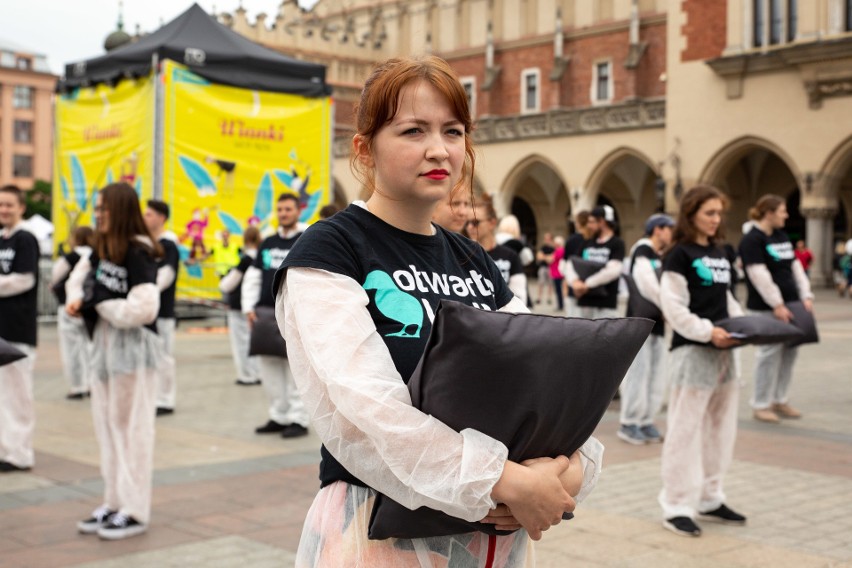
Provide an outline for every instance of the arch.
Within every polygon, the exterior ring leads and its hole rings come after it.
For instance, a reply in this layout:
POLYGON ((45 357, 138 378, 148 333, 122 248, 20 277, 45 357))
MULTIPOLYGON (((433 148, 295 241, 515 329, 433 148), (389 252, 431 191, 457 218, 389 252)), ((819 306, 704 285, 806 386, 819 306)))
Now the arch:
POLYGON ((722 175, 741 159, 757 149, 765 150, 778 156, 792 173, 797 180, 801 178, 799 169, 790 155, 778 145, 766 139, 754 136, 743 136, 727 143, 714 154, 707 163, 698 179, 700 183, 708 183, 719 187, 718 183, 722 175))
POLYGON ((589 177, 583 199, 584 207, 590 207, 607 201, 615 209, 619 222, 621 237, 628 243, 634 242, 643 236, 644 220, 656 211, 658 206, 655 187, 659 169, 648 156, 633 148, 622 146, 605 155, 594 169, 589 177))
POLYGON ((837 198, 842 186, 842 180, 849 175, 850 170, 852 170, 852 135, 842 142, 831 152, 821 168, 820 172, 825 178, 825 183, 822 189, 825 191, 825 196, 837 198))
POLYGON ((503 181, 498 192, 495 196, 495 206, 499 215, 505 215, 514 211, 518 199, 532 211, 532 219, 527 222, 527 229, 535 233, 527 236, 534 242, 539 242, 542 234, 548 232, 565 236, 567 232, 566 217, 570 211, 571 204, 568 195, 568 186, 555 163, 540 154, 531 154, 520 160, 510 171, 503 181))

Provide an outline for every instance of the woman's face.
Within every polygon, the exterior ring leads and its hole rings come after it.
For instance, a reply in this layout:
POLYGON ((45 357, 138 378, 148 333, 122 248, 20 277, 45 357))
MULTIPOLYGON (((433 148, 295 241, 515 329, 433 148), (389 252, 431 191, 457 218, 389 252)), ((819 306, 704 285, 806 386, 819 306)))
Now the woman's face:
POLYGON ((448 230, 455 232, 461 232, 469 218, 471 213, 471 203, 466 189, 460 189, 446 199, 439 202, 433 213, 432 218, 433 222, 448 230))
POLYGON ((711 198, 704 202, 694 215, 692 221, 695 228, 699 234, 707 238, 711 238, 715 236, 722 219, 723 207, 722 201, 717 198, 711 198))
POLYGON ((104 234, 109 230, 109 213, 103 204, 103 197, 101 193, 98 193, 94 210, 94 215, 97 232, 104 234))
POLYGON ((466 231, 470 239, 482 243, 484 239, 495 234, 497 225, 497 219, 487 219, 483 216, 477 215, 474 219, 473 215, 467 222, 466 227, 466 231))
POLYGON ((10 192, 0 192, 0 228, 5 227, 11 227, 16 225, 22 218, 25 207, 19 201, 16 195, 10 192))
POLYGON ((787 210, 786 205, 782 203, 776 210, 766 213, 766 218, 773 229, 783 229, 789 216, 787 210))
POLYGON ((426 81, 419 80, 404 87, 401 92, 396 116, 378 131, 372 142, 372 153, 356 138, 362 162, 368 167, 373 167, 376 192, 391 199, 405 202, 416 201, 432 206, 439 201, 446 199, 460 178, 465 158, 465 147, 464 126, 456 116, 443 94, 426 81))

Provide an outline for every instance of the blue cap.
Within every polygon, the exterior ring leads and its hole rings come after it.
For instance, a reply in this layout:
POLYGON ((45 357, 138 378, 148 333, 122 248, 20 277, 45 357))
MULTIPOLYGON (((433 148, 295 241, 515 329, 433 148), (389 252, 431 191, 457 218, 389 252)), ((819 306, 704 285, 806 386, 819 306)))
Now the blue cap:
POLYGON ((675 227, 675 221, 671 216, 664 214, 655 214, 648 218, 645 224, 645 235, 651 235, 656 227, 675 227))

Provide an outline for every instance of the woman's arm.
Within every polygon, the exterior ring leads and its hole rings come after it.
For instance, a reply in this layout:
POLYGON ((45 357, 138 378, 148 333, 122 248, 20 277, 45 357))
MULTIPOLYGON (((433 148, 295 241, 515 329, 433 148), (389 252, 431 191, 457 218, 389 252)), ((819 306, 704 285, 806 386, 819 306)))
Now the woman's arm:
POLYGON ((762 299, 769 307, 773 309, 784 303, 782 294, 780 290, 773 280, 770 272, 765 264, 749 264, 745 266, 745 271, 750 281, 762 299))
POLYGON ((665 271, 662 276, 661 283, 661 306, 665 319, 678 334, 690 340, 702 343, 711 342, 714 325, 710 320, 700 317, 689 310, 690 296, 687 282, 683 275, 670 271, 665 271))
POLYGON ((156 320, 160 304, 160 291, 157 284, 151 283, 137 284, 129 290, 126 298, 107 300, 98 303, 95 308, 99 316, 118 329, 131 329, 152 323, 156 320))
POLYGON ((229 294, 235 290, 239 285, 243 278, 244 273, 236 268, 231 268, 229 272, 220 280, 219 287, 220 291, 224 293, 229 294))
POLYGON ((511 275, 509 279, 508 286, 514 296, 518 298, 526 304, 527 298, 527 276, 522 272, 520 273, 511 275))
POLYGON ((66 258, 61 256, 54 263, 51 270, 51 279, 49 285, 51 288, 64 278, 71 271, 71 267, 66 258))
POLYGON ((646 299, 658 307, 661 307, 660 289, 660 282, 649 258, 640 256, 635 257, 635 263, 632 268, 632 275, 639 293, 646 299))

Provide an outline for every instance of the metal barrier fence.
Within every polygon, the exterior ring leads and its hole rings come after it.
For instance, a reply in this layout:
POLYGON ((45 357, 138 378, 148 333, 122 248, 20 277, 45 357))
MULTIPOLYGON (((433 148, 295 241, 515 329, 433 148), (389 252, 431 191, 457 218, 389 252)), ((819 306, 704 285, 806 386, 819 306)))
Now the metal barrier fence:
POLYGON ((37 293, 37 312, 39 321, 55 322, 57 318, 58 303, 53 293, 50 289, 51 272, 54 260, 44 257, 39 259, 39 277, 37 293))

